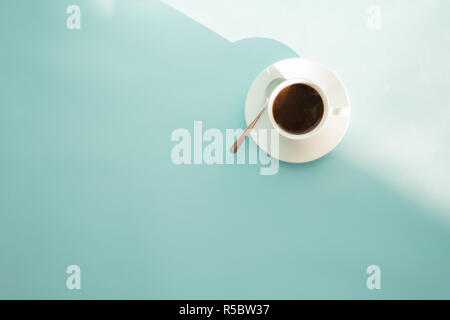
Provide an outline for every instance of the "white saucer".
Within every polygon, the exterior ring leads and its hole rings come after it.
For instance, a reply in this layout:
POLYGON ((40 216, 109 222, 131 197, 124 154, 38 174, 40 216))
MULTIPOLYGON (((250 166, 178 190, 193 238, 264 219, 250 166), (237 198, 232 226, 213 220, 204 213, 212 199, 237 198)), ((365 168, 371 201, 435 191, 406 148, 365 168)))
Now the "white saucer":
MULTIPOLYGON (((293 58, 280 61, 270 66, 259 74, 252 84, 247 95, 245 106, 245 118, 247 125, 257 116, 264 106, 266 98, 266 92, 267 88, 272 81, 283 79, 301 78, 308 79, 319 85, 327 96, 329 100, 330 105, 342 108, 351 108, 348 94, 346 89, 342 82, 331 70, 316 62, 299 58, 293 58)), ((334 149, 342 139, 346 132, 350 121, 350 117, 341 117, 330 115, 329 119, 323 128, 310 138, 303 140, 292 140, 278 134, 279 138, 279 154, 277 158, 282 161, 297 163, 302 163, 315 160, 325 155, 334 149)), ((255 126, 255 129, 272 129, 274 128, 269 120, 267 108, 255 126)), ((269 142, 262 138, 258 143, 254 135, 250 135, 262 150, 270 154, 270 150, 269 142)))

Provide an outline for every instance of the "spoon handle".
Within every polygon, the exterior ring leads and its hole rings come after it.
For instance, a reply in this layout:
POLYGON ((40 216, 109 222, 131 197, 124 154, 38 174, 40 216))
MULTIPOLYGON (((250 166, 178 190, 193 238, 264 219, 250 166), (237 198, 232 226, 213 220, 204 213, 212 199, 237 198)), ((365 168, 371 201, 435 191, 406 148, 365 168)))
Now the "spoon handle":
POLYGON ((236 140, 230 150, 231 153, 235 153, 238 151, 242 144, 244 142, 251 130, 255 125, 265 110, 266 108, 265 106, 256 117, 248 126, 238 139, 236 140))

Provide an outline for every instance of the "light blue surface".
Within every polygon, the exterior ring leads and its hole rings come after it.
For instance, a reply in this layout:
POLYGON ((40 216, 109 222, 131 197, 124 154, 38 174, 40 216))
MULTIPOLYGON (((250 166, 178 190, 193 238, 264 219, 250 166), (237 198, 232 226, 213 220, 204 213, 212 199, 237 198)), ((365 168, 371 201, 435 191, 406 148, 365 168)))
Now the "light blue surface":
MULTIPOLYGON (((113 16, 104 15, 86 1, 3 1, 0 5, 0 298, 55 299, 125 298, 166 299, 262 298, 266 299, 339 298, 377 299, 382 298, 450 298, 450 228, 445 218, 450 214, 445 201, 428 200, 426 191, 405 188, 386 177, 421 186, 408 171, 396 177, 395 152, 389 153, 382 147, 391 142, 380 139, 388 128, 393 136, 404 127, 390 126, 389 120, 409 106, 416 117, 404 116, 404 122, 420 131, 424 120, 432 132, 433 122, 416 114, 424 104, 448 116, 448 61, 448 2, 430 1, 431 11, 417 10, 391 21, 389 12, 400 11, 398 1, 380 3, 387 9, 386 28, 397 22, 403 31, 364 36, 364 17, 361 30, 348 28, 345 38, 355 46, 344 49, 332 39, 305 37, 305 53, 339 72, 350 91, 354 117, 347 135, 336 151, 313 163, 298 165, 282 163, 276 176, 260 176, 258 165, 175 166, 170 159, 172 131, 178 128, 192 129, 194 120, 202 120, 205 128, 235 128, 244 126, 243 105, 249 86, 258 73, 273 62, 298 55, 292 49, 271 39, 249 39, 232 43, 170 7, 157 1, 116 1, 113 16), (373 263, 382 269, 382 290, 372 292, 366 288, 366 268, 373 263), (75 2, 82 8, 82 29, 66 30, 66 7, 75 2), (82 290, 66 290, 66 266, 78 264, 82 271, 82 290), (366 157, 377 161, 352 161, 365 144, 375 142, 366 157), (407 21, 411 15, 415 18, 412 30, 422 30, 422 34, 407 34, 407 21), (336 48, 325 52, 312 48, 322 48, 325 43, 336 48), (380 41, 386 48, 379 49, 373 41, 380 41), (377 59, 386 59, 379 66, 372 63, 377 59)), ((437 149, 418 176, 449 178, 449 171, 433 171, 446 156, 437 149)), ((315 2, 290 2, 291 9, 319 11, 315 2)), ((396 146, 399 151, 415 147, 408 138, 396 146)), ((446 143, 447 132, 437 133, 437 144, 446 143)), ((348 20, 342 10, 340 19, 330 13, 330 21, 348 20)))

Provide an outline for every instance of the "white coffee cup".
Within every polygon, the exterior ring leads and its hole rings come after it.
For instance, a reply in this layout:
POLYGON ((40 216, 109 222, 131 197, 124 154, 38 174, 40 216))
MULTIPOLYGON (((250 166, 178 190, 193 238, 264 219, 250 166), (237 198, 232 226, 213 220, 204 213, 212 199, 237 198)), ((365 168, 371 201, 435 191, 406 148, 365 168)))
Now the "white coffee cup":
POLYGON ((307 139, 318 133, 325 125, 331 116, 346 117, 350 117, 349 108, 338 108, 340 107, 330 105, 327 96, 320 86, 309 80, 301 78, 296 78, 283 81, 283 82, 276 86, 270 95, 269 98, 267 107, 270 121, 276 130, 282 135, 287 138, 296 140, 307 139), (318 92, 323 102, 324 110, 322 118, 318 124, 311 130, 305 133, 295 134, 287 131, 280 127, 274 118, 273 111, 273 106, 276 98, 282 90, 294 84, 303 84, 312 88, 318 92))

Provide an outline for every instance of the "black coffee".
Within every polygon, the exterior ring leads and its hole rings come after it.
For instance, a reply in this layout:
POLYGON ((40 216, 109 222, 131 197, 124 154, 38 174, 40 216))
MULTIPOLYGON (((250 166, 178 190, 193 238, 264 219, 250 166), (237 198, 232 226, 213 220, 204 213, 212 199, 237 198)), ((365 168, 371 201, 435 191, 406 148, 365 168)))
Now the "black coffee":
POLYGON ((273 106, 273 115, 276 122, 281 128, 290 133, 295 134, 304 134, 313 130, 320 122, 324 114, 324 104, 320 95, 315 89, 305 84, 293 84, 283 89, 276 97, 273 106))

